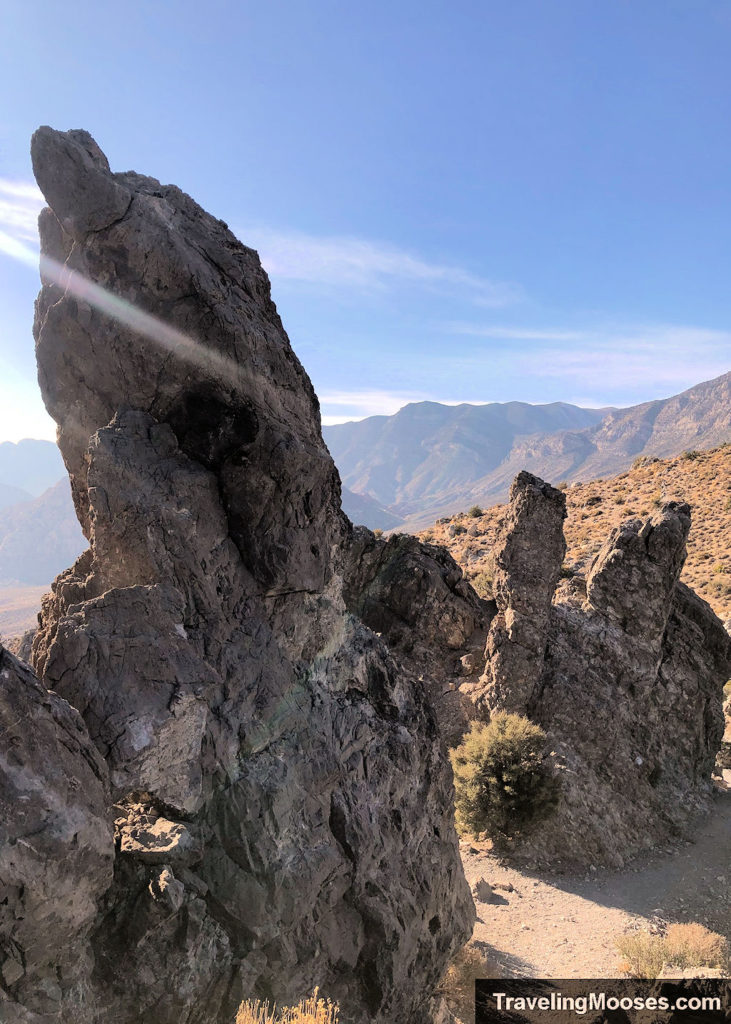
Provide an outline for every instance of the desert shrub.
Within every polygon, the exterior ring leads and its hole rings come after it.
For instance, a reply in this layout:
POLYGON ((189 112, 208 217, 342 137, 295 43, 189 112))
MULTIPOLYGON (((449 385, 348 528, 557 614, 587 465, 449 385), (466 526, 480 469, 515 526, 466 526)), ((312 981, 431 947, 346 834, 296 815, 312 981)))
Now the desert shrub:
POLYGON ((383 535, 383 529, 379 528, 375 528, 373 531, 374 535, 378 538, 381 538, 383 535))
POLYGON ((461 744, 450 753, 455 779, 457 828, 463 834, 486 834, 498 843, 517 836, 547 816, 556 808, 559 786, 544 761, 546 735, 542 729, 525 718, 516 714, 498 713, 488 724, 473 722, 461 744))
POLYGON ((568 481, 566 480, 562 480, 556 485, 557 489, 561 490, 565 490, 564 491, 568 489, 568 481))
POLYGON ((653 496, 652 501, 653 506, 659 509, 663 504, 663 497, 661 492, 657 491, 653 496))
POLYGON ((682 454, 682 458, 685 460, 696 460, 700 458, 701 452, 697 450, 691 449, 687 449, 682 454))
POLYGON ((493 598, 494 594, 493 587, 493 576, 489 571, 483 570, 476 574, 469 582, 475 591, 481 598, 489 600, 493 598))
POLYGON ((475 946, 468 944, 459 950, 450 963, 438 987, 438 994, 445 998, 450 1009, 459 1019, 467 1024, 474 1021, 474 984, 476 979, 488 977, 487 964, 483 956, 475 946))
POLYGON ((727 942, 722 935, 711 931, 699 923, 672 924, 668 926, 665 938, 665 953, 667 963, 683 970, 688 968, 705 967, 725 969, 728 963, 729 953, 727 942))
POLYGON ((614 499, 614 503, 617 505, 622 505, 625 503, 625 499, 622 495, 617 495, 614 499))
POLYGON ((639 978, 657 978, 667 968, 682 970, 705 967, 725 970, 729 962, 729 950, 727 942, 723 936, 698 923, 669 924, 664 935, 639 931, 622 934, 615 939, 616 946, 623 958, 622 968, 626 974, 639 978))
POLYGON ((241 1004, 236 1017, 236 1024, 338 1024, 339 1012, 337 1005, 320 998, 317 987, 312 995, 302 1000, 297 1005, 278 1009, 270 1007, 268 1001, 263 1003, 258 1000, 249 1000, 241 1004))
POLYGON ((460 524, 455 524, 451 529, 452 535, 459 535, 467 533, 467 528, 460 524))
POLYGON ((662 971, 666 961, 665 950, 665 942, 663 936, 650 934, 646 932, 637 931, 623 934, 615 938, 615 944, 623 959, 621 969, 627 974, 634 978, 652 979, 657 978, 662 971))
POLYGON ((477 505, 473 505, 468 511, 467 515, 472 518, 477 518, 483 515, 483 511, 481 507, 477 505))

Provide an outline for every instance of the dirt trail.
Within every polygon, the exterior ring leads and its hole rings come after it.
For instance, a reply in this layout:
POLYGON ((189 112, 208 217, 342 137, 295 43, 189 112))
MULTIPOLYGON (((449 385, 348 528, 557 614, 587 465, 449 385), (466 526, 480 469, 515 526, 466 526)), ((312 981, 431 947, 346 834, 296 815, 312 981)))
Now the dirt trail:
MULTIPOLYGON (((541 872, 522 872, 505 866, 496 857, 476 846, 463 848, 464 869, 471 886, 483 877, 495 888, 491 903, 477 903, 478 920, 472 942, 486 954, 492 976, 577 977, 610 977, 619 975, 619 958, 612 940, 632 922, 648 920, 655 915, 671 921, 698 921, 731 938, 731 786, 717 793, 713 814, 699 824, 694 841, 648 855, 619 872, 600 870, 583 875, 552 875, 541 872)), ((731 773, 723 773, 731 784, 731 773)))

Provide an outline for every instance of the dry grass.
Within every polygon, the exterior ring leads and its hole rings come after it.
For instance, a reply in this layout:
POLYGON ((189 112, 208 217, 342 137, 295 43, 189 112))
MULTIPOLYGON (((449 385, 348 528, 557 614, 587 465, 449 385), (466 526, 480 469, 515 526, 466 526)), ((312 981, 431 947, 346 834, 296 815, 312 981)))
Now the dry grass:
POLYGON ((319 991, 316 987, 312 995, 302 1000, 296 1006, 282 1007, 278 1011, 276 1007, 270 1008, 270 1003, 257 1000, 249 1000, 241 1004, 236 1017, 236 1024, 338 1024, 339 1012, 338 1006, 319 997, 319 991))
POLYGON ((620 967, 622 971, 632 977, 646 979, 657 978, 661 973, 666 962, 663 937, 645 932, 629 932, 618 937, 615 941, 616 946, 623 959, 620 967))
POLYGON ((468 944, 460 949, 451 962, 439 986, 438 993, 444 997, 453 1015, 464 1024, 474 1024, 475 1011, 474 1002, 474 984, 476 979, 489 977, 486 960, 475 946, 468 944))
POLYGON ((673 924, 668 926, 665 938, 665 949, 668 963, 683 969, 698 967, 706 967, 723 969, 727 968, 729 955, 728 945, 723 936, 710 930, 698 923, 673 924))
MULTIPOLYGON (((686 500, 692 507, 692 525, 682 579, 707 601, 722 620, 731 617, 731 444, 716 449, 694 453, 692 458, 681 455, 671 459, 643 460, 630 470, 613 478, 572 485, 567 490, 567 519, 565 523, 567 546, 566 567, 584 573, 613 527, 627 518, 651 516, 667 500, 686 500)), ((492 573, 491 556, 504 506, 495 506, 478 517, 466 513, 434 526, 420 535, 424 539, 446 546, 465 571, 467 578, 476 581, 482 593, 492 573)))
POLYGON ((669 924, 664 935, 639 931, 624 933, 615 939, 616 946, 623 959, 620 966, 624 973, 637 978, 657 978, 667 969, 687 970, 701 968, 709 968, 725 971, 729 963, 728 943, 722 935, 711 931, 698 922, 669 924))

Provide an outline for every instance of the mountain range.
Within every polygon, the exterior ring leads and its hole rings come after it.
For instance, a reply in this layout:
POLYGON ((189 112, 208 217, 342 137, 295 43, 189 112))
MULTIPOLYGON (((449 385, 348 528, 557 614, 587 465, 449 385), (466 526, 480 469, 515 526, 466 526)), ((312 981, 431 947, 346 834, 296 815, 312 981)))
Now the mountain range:
MULTIPOLYGON (((671 456, 689 448, 707 449, 731 439, 731 372, 672 397, 623 409, 588 409, 565 403, 535 405, 519 402, 448 406, 433 402, 410 403, 393 416, 380 416, 324 428, 323 433, 343 480, 343 509, 354 522, 385 530, 416 531, 430 526, 435 520, 477 505, 490 506, 505 500, 511 480, 523 468, 553 482, 588 480, 623 472, 639 455, 671 456)), ((0 588, 47 584, 87 546, 73 509, 67 475, 57 446, 47 440, 0 443, 0 588)))
MULTIPOLYGON (((392 416, 379 416, 324 428, 323 433, 347 489, 358 497, 370 499, 365 525, 393 530, 396 517, 399 529, 412 532, 430 525, 434 520, 477 504, 488 506, 505 501, 511 481, 524 468, 552 482, 589 480, 622 472, 640 455, 672 456, 688 448, 708 449, 731 438, 731 372, 671 397, 621 409, 587 409, 563 403, 534 406, 519 402, 448 406, 431 402, 411 403, 392 416)), ((352 500, 345 491, 343 505, 347 513, 352 500)))

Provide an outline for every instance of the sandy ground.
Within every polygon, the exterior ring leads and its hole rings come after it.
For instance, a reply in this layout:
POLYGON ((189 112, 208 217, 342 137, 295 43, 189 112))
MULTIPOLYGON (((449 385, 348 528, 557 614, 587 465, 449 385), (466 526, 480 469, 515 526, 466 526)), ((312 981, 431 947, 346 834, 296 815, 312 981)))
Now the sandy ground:
POLYGON ((30 586, 14 585, 0 588, 0 637, 11 638, 37 626, 37 615, 40 610, 41 598, 50 590, 50 586, 30 586))
POLYGON ((471 886, 483 878, 495 887, 491 902, 476 904, 478 916, 473 942, 487 958, 490 976, 575 977, 583 978, 620 976, 619 959, 612 940, 634 922, 649 922, 654 915, 668 921, 696 921, 731 938, 731 772, 724 772, 726 787, 717 792, 713 814, 699 823, 694 842, 665 848, 638 860, 622 871, 597 871, 575 876, 522 872, 509 867, 480 845, 464 844, 462 850, 465 873, 471 886))

